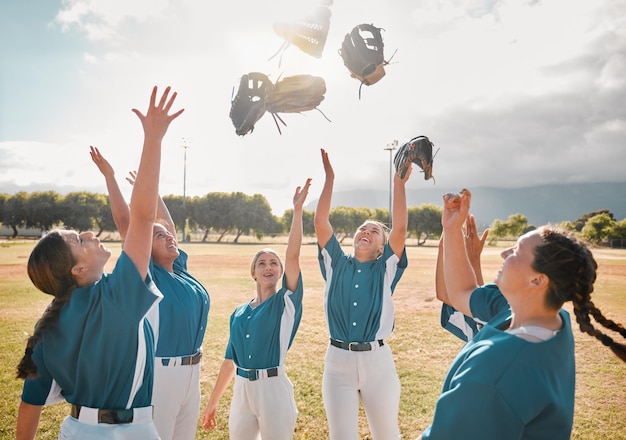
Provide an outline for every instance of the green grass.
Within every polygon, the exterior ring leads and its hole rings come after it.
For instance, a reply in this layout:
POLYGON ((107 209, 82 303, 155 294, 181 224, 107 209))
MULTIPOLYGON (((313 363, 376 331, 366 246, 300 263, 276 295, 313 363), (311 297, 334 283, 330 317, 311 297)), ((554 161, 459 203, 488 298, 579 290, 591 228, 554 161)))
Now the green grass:
MULTIPOLYGON (((388 341, 393 351, 402 386, 400 425, 404 439, 415 439, 431 421, 435 403, 448 367, 463 343, 439 327, 439 304, 434 293, 434 265, 437 248, 433 246, 408 248, 409 266, 395 293, 396 323, 394 334, 388 341)), ((183 245, 189 256, 190 271, 209 289, 211 300, 209 324, 205 337, 201 380, 203 409, 216 378, 228 337, 228 319, 234 307, 254 297, 254 285, 249 273, 249 264, 253 254, 261 247, 271 246, 284 256, 284 241, 279 243, 211 244, 192 243, 183 245)), ((15 379, 15 366, 22 355, 26 338, 49 301, 49 297, 37 291, 27 278, 25 265, 34 242, 0 243, 0 373, 0 439, 14 438, 16 416, 23 381, 15 379)), ((301 261, 305 288, 304 311, 300 328, 287 358, 288 375, 294 384, 299 413, 295 438, 315 440, 327 438, 327 426, 321 396, 323 362, 328 337, 323 311, 323 282, 317 261, 317 248, 308 236, 303 247, 301 261)), ((577 393, 573 440, 626 439, 626 366, 595 339, 575 330, 577 366, 577 393)), ((600 250, 594 251, 600 267, 593 297, 595 304, 610 318, 626 324, 626 251, 600 250)), ((44 408, 37 439, 56 439, 61 421, 68 413, 68 405, 63 403, 44 408)), ((198 428, 197 439, 228 439, 228 414, 232 387, 223 395, 218 412, 218 430, 209 433, 198 428)), ((490 247, 484 251, 484 272, 486 280, 492 280, 500 264, 499 249, 490 247)), ((360 416, 361 439, 370 439, 365 416, 362 410, 360 416)), ((110 243, 114 255, 119 255, 119 243, 110 243)), ((113 267, 113 259, 107 264, 107 271, 113 267)))

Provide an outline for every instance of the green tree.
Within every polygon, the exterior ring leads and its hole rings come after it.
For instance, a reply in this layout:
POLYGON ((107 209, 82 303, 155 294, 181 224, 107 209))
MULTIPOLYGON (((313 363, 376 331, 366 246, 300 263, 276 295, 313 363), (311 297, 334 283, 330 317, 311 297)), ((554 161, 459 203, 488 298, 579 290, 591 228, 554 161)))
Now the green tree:
MULTIPOLYGON (((314 211, 307 210, 303 210, 302 216, 303 218, 303 235, 315 235, 314 222, 314 211)), ((280 219, 281 224, 283 233, 288 233, 290 229, 292 221, 293 215, 293 209, 288 209, 284 211, 283 215, 280 219)))
POLYGON ((574 221, 575 229, 576 232, 581 232, 587 221, 591 218, 601 214, 607 214, 614 222, 615 220, 614 215, 607 209, 601 209, 603 210, 592 211, 585 214, 580 217, 574 221))
POLYGON ((620 238, 625 239, 626 237, 626 219, 624 219, 614 223, 610 236, 614 238, 620 238))
MULTIPOLYGON (((189 197, 185 197, 185 206, 183 206, 183 197, 176 195, 169 195, 161 197, 167 207, 174 222, 177 230, 183 232, 183 224, 185 227, 185 235, 189 235, 189 230, 193 229, 195 225, 195 220, 191 214, 193 211, 193 199, 189 197)), ((186 241, 186 237, 182 237, 182 241, 186 241)))
POLYGON ((217 242, 221 242, 224 236, 232 229, 232 225, 229 214, 232 203, 232 198, 230 194, 222 192, 213 192, 201 197, 194 198, 192 202, 192 209, 190 213, 190 217, 198 227, 205 231, 201 242, 205 242, 211 229, 213 229, 218 235, 217 242))
POLYGON ((57 193, 53 191, 48 191, 44 192, 35 192, 31 193, 26 202, 25 207, 26 219, 25 223, 27 227, 37 228, 41 231, 47 231, 60 222, 61 218, 61 196, 57 193))
POLYGON ((16 238, 18 235, 18 228, 26 226, 27 216, 26 207, 28 199, 31 196, 23 190, 9 197, 5 202, 3 211, 2 209, 2 217, 0 220, 3 224, 11 228, 13 232, 12 238, 16 238))
POLYGON ((61 204, 63 209, 62 220, 65 226, 70 229, 74 229, 80 232, 90 230, 94 227, 95 219, 100 217, 103 210, 107 209, 107 200, 105 195, 82 191, 84 192, 76 192, 68 193, 63 199, 61 204))
POLYGON ((428 239, 440 237, 442 232, 441 218, 442 214, 442 207, 437 206, 430 204, 424 204, 416 207, 410 207, 408 210, 408 232, 410 236, 415 236, 418 242, 418 246, 422 246, 428 239))
POLYGON ((534 226, 529 225, 527 217, 518 213, 516 214, 510 215, 506 221, 495 219, 490 228, 490 236, 494 238, 515 238, 526 232, 535 228, 534 226))
POLYGON ((609 236, 614 228, 615 222, 608 213, 604 212, 588 219, 582 229, 581 234, 588 241, 596 243, 600 243, 606 240, 609 236))

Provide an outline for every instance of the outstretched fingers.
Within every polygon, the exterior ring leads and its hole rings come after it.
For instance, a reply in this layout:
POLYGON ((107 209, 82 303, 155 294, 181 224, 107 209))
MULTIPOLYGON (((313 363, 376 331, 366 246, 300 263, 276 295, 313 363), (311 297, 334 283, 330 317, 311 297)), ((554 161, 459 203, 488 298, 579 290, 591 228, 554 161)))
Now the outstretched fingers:
POLYGON ((304 186, 305 187, 298 186, 295 191, 295 193, 293 199, 293 203, 294 207, 298 206, 302 206, 307 197, 311 182, 312 178, 308 178, 304 186))

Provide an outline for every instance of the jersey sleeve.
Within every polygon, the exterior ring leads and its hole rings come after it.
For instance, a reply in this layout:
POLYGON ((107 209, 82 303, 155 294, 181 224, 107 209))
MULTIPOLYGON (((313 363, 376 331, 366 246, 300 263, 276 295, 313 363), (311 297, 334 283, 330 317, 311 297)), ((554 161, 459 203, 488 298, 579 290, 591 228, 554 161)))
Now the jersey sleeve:
POLYGON ((515 414, 506 401, 496 389, 489 384, 470 382, 461 384, 441 395, 436 405, 433 422, 422 434, 422 440, 437 440, 460 439, 474 437, 486 440, 519 439, 523 435, 524 424, 515 414))
POLYGON ((478 288, 472 293, 470 300, 470 308, 472 316, 482 322, 487 322, 497 315, 510 308, 508 302, 495 283, 490 283, 478 288))
POLYGON ((440 322, 442 327, 460 339, 466 342, 473 338, 474 335, 479 331, 483 324, 474 319, 465 315, 451 306, 445 303, 442 303, 440 322))

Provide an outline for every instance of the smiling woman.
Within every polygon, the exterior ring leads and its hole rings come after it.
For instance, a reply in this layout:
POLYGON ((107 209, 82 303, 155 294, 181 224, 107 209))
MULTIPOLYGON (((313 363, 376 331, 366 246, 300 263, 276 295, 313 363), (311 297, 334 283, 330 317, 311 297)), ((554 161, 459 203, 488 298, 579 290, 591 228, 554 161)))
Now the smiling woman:
POLYGON ((41 238, 30 254, 27 267, 30 279, 37 288, 54 297, 28 339, 24 355, 17 367, 17 375, 24 383, 17 421, 16 438, 20 440, 34 439, 38 429, 40 416, 44 405, 64 400, 71 404, 71 413, 62 422, 59 437, 72 438, 159 438, 152 416, 152 388, 155 359, 153 329, 145 317, 163 297, 155 287, 149 272, 149 256, 152 243, 152 225, 156 212, 157 191, 161 164, 161 144, 170 124, 183 110, 169 114, 177 94, 167 87, 157 103, 157 88, 153 87, 147 114, 133 109, 142 124, 145 138, 139 168, 131 199, 133 210, 130 216, 123 251, 111 274, 103 273, 111 254, 91 232, 55 230, 41 238))
POLYGON ((212 430, 217 427, 217 411, 219 401, 234 377, 235 381, 229 416, 229 438, 251 438, 284 439, 293 437, 298 413, 292 384, 286 373, 286 357, 300 324, 302 316, 303 285, 300 264, 300 255, 303 231, 302 219, 303 205, 307 197, 311 179, 307 179, 305 185, 296 189, 293 199, 293 217, 287 245, 284 266, 275 250, 264 248, 259 250, 252 259, 250 272, 256 286, 256 295, 254 299, 238 306, 232 314, 230 320, 230 335, 224 359, 202 418, 203 429, 212 430), (282 288, 277 287, 282 277, 282 288))

